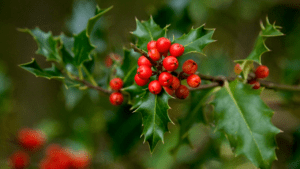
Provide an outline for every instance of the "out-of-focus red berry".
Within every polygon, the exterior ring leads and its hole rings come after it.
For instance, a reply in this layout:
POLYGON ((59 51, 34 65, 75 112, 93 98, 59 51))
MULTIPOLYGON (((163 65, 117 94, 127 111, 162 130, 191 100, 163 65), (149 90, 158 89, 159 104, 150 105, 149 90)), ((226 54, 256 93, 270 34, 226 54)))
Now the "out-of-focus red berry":
POLYGON ((19 143, 22 147, 28 151, 34 151, 40 148, 45 143, 46 139, 46 137, 44 133, 40 130, 35 130, 27 128, 24 128, 20 130, 18 134, 18 139, 19 143))

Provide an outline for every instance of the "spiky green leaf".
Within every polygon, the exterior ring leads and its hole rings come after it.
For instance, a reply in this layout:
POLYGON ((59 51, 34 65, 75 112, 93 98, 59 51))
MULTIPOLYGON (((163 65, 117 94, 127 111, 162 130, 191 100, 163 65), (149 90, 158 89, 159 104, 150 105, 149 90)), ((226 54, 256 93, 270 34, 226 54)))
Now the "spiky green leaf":
POLYGON ((31 30, 29 29, 20 29, 21 32, 25 32, 30 34, 35 40, 38 46, 38 50, 35 52, 38 54, 45 56, 47 61, 55 61, 60 62, 61 60, 61 58, 58 52, 58 45, 59 39, 53 37, 51 32, 45 33, 47 32, 43 32, 40 28, 36 28, 31 30))
POLYGON ((91 44, 89 39, 86 34, 86 31, 84 30, 79 34, 74 36, 74 46, 73 50, 74 54, 74 63, 76 67, 81 65, 82 63, 86 61, 91 60, 90 54, 91 52, 94 48, 91 44))
POLYGON ((238 155, 244 155, 253 163, 258 167, 263 169, 266 168, 270 168, 272 163, 276 158, 275 150, 276 148, 275 135, 281 132, 271 122, 271 118, 273 115, 273 111, 261 100, 260 96, 261 90, 253 90, 250 85, 243 84, 237 80, 228 84, 226 81, 223 88, 218 92, 216 94, 213 104, 215 108, 216 129, 225 132, 231 144, 235 149, 235 153, 238 155))
POLYGON ((90 37, 91 34, 95 24, 96 24, 96 23, 101 17, 101 16, 113 8, 113 6, 110 7, 106 9, 100 9, 100 8, 98 5, 96 8, 95 16, 89 19, 88 23, 87 24, 86 33, 87 37, 90 37))
POLYGON ((187 34, 183 35, 179 38, 175 39, 172 43, 178 43, 184 46, 185 47, 184 54, 193 53, 200 53, 204 55, 203 50, 207 45, 215 41, 215 40, 212 39, 213 34, 215 30, 213 29, 206 29, 205 30, 204 25, 201 26, 195 29, 192 28, 190 32, 187 34))
POLYGON ((148 141, 150 147, 150 151, 153 152, 154 149, 160 139, 163 143, 164 141, 164 133, 168 131, 168 122, 172 122, 169 117, 167 112, 169 108, 168 101, 171 97, 170 95, 163 91, 160 94, 156 95, 152 94, 151 92, 147 91, 143 98, 141 98, 142 101, 138 108, 134 111, 136 112, 140 112, 142 115, 144 128, 142 134, 145 138, 144 141, 148 141))
POLYGON ((265 27, 261 21, 261 32, 260 32, 258 37, 256 40, 254 47, 252 51, 247 58, 243 60, 238 60, 234 62, 242 63, 246 61, 253 61, 259 63, 257 64, 261 64, 261 56, 266 52, 270 51, 266 45, 265 42, 268 37, 272 37, 283 36, 284 34, 279 31, 280 27, 275 25, 275 23, 271 25, 267 17, 266 19, 266 23, 265 27))
POLYGON ((35 59, 32 59, 32 61, 24 64, 21 64, 20 67, 28 71, 33 74, 37 77, 43 77, 49 79, 56 78, 60 79, 64 79, 64 77, 55 65, 53 63, 51 68, 42 69, 37 63, 35 59))
POLYGON ((142 49, 142 50, 147 51, 147 46, 148 42, 152 40, 156 40, 161 37, 165 37, 166 35, 166 33, 167 27, 163 28, 163 29, 158 26, 154 21, 152 17, 147 21, 144 21, 140 22, 137 18, 136 21, 136 30, 131 33, 137 37, 137 46, 142 49))
POLYGON ((146 91, 146 87, 142 87, 137 85, 137 83, 136 85, 135 83, 130 86, 123 88, 122 91, 128 93, 129 95, 129 99, 128 103, 132 105, 132 108, 130 109, 135 109, 142 103, 142 99, 141 98, 145 95, 146 91))

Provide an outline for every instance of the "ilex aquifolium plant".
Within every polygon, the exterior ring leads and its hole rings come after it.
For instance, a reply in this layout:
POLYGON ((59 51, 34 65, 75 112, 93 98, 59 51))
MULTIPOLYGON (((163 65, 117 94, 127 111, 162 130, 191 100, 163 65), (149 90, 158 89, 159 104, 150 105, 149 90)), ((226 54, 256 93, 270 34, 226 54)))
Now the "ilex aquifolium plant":
MULTIPOLYGON (((124 49, 124 54, 115 61, 114 57, 108 57, 102 65, 106 67, 108 71, 105 77, 97 77, 97 79, 105 78, 106 85, 95 80, 92 67, 100 67, 95 64, 96 53, 94 45, 90 42, 90 35, 97 20, 111 8, 102 10, 98 6, 95 15, 89 21, 85 30, 78 34, 68 37, 63 34, 57 36, 44 32, 38 28, 20 30, 31 34, 38 44, 37 54, 45 56, 46 60, 53 62, 52 67, 43 69, 38 64, 35 59, 19 66, 38 77, 61 80, 67 88, 75 87, 81 90, 90 89, 98 90, 100 94, 106 94, 112 105, 129 104, 133 112, 142 113, 142 121, 144 141, 149 143, 151 153, 159 141, 164 142, 164 133, 168 131, 168 123, 172 122, 168 115, 169 106, 168 101, 172 98, 184 99, 191 107, 186 116, 179 120, 179 137, 177 146, 172 149, 174 153, 182 144, 189 143, 188 132, 194 123, 203 123, 208 125, 204 117, 203 108, 209 104, 214 107, 214 117, 212 130, 219 131, 225 134, 236 154, 245 156, 259 168, 270 168, 276 157, 275 151, 276 147, 275 136, 281 131, 270 122, 274 112, 260 98, 261 93, 264 88, 293 91, 300 90, 291 86, 277 84, 262 80, 269 75, 269 70, 266 66, 262 66, 261 59, 262 54, 270 50, 265 45, 266 38, 283 35, 275 24, 271 24, 267 18, 265 25, 261 23, 261 31, 255 43, 253 50, 246 59, 234 61, 238 64, 233 69, 237 77, 212 76, 201 74, 201 68, 195 60, 190 59, 188 55, 192 53, 197 54, 201 57, 205 55, 203 50, 206 46, 215 41, 212 37, 215 30, 205 28, 204 25, 194 29, 178 38, 167 37, 167 26, 162 28, 156 24, 152 17, 147 21, 140 21, 136 18, 136 29, 132 33, 136 40, 130 44, 132 50, 124 49), (254 63, 260 65, 254 70, 254 63)), ((28 164, 28 158, 20 153, 24 161, 18 165, 24 166, 28 164)), ((17 158, 13 155, 12 161, 17 158)))

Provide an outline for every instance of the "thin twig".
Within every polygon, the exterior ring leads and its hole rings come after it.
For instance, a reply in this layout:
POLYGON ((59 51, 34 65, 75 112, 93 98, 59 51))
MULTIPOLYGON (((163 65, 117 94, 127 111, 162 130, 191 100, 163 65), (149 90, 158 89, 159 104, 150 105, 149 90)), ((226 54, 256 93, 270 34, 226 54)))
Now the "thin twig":
POLYGON ((220 83, 216 82, 213 82, 209 84, 200 85, 199 87, 195 88, 191 88, 189 89, 190 91, 199 90, 207 89, 212 88, 219 86, 220 86, 220 83))
POLYGON ((78 77, 76 76, 72 78, 76 79, 75 80, 85 85, 86 87, 97 90, 98 91, 100 91, 106 94, 110 94, 113 92, 109 90, 107 90, 99 86, 95 86, 85 80, 82 80, 78 77))
POLYGON ((132 43, 130 43, 130 45, 134 50, 134 51, 139 53, 144 56, 150 61, 153 66, 156 66, 157 63, 151 59, 147 53, 141 49, 140 49, 135 45, 132 43))

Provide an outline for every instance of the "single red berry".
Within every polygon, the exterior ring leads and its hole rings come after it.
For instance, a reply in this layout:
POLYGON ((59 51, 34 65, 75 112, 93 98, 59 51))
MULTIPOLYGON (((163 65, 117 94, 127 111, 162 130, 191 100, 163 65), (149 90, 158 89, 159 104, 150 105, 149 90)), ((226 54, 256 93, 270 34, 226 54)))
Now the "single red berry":
POLYGON ((152 49, 148 51, 148 54, 150 58, 154 61, 156 61, 160 60, 161 56, 161 55, 158 51, 157 49, 152 49))
POLYGON ((171 74, 167 72, 162 72, 159 76, 159 78, 158 79, 161 86, 165 86, 167 87, 171 85, 173 80, 173 78, 172 74, 171 74))
POLYGON ((193 74, 197 71, 198 67, 197 63, 194 61, 190 59, 188 60, 186 60, 183 65, 182 68, 183 72, 187 73, 188 74, 193 74))
POLYGON ((170 55, 175 56, 173 57, 178 57, 182 55, 184 52, 184 46, 180 44, 176 43, 175 43, 171 45, 170 50, 170 55))
POLYGON ((163 87, 166 92, 170 95, 173 96, 175 92, 174 90, 168 87, 163 87))
POLYGON ((80 151, 76 152, 72 152, 72 166, 76 169, 84 169, 88 167, 90 163, 90 159, 89 154, 85 151, 80 151))
POLYGON ((150 41, 147 45, 147 47, 148 51, 152 49, 155 49, 156 47, 156 41, 152 41, 154 40, 150 41))
POLYGON ((105 66, 107 67, 111 67, 113 63, 113 61, 108 55, 105 60, 105 66))
POLYGON ((11 168, 16 169, 24 169, 29 165, 30 159, 29 155, 26 153, 22 151, 18 151, 13 154, 12 154, 10 158, 10 162, 11 168))
POLYGON ((118 78, 115 78, 110 81, 110 86, 112 90, 116 90, 116 91, 120 90, 123 86, 123 82, 122 79, 118 78))
POLYGON ((139 78, 138 74, 136 74, 134 78, 135 81, 137 85, 142 86, 146 85, 149 81, 149 79, 143 79, 139 78))
POLYGON ((156 47, 159 52, 161 53, 165 53, 169 51, 171 45, 171 41, 168 39, 164 37, 162 37, 158 39, 156 43, 156 47))
POLYGON ((234 68, 234 71, 236 75, 238 75, 242 72, 242 68, 241 68, 240 64, 236 64, 234 68))
POLYGON ((150 92, 156 95, 160 93, 162 89, 162 87, 159 82, 160 81, 155 80, 151 82, 150 82, 148 86, 150 92))
POLYGON ((175 92, 176 97, 180 99, 184 99, 188 97, 189 93, 189 92, 188 88, 184 85, 180 85, 180 86, 175 92))
POLYGON ((255 89, 259 89, 260 87, 260 83, 258 81, 254 80, 250 80, 248 83, 253 85, 253 87, 251 88, 255 89))
POLYGON ((269 73, 269 70, 267 66, 261 65, 259 66, 258 66, 255 72, 256 78, 264 78, 268 77, 269 73))
POLYGON ((137 72, 138 76, 142 79, 149 79, 152 75, 152 71, 151 67, 145 65, 141 65, 137 70, 137 72))
POLYGON ((38 130, 28 129, 30 128, 25 128, 21 130, 20 130, 18 134, 18 137, 19 143, 22 147, 28 151, 34 151, 40 148, 45 143, 46 139, 45 135, 42 131, 38 130))
POLYGON ((124 99, 122 94, 119 92, 115 92, 111 94, 109 99, 112 105, 116 105, 114 106, 121 105, 123 101, 123 99, 124 99))
POLYGON ((152 65, 150 61, 144 56, 141 56, 138 60, 138 66, 145 65, 151 67, 152 67, 152 65))
POLYGON ((168 71, 173 71, 177 69, 179 64, 178 65, 178 61, 176 57, 172 56, 170 56, 166 57, 163 61, 163 67, 168 71))
POLYGON ((175 76, 173 76, 173 78, 172 83, 170 87, 171 89, 175 90, 179 88, 181 84, 180 85, 180 80, 175 76))
POLYGON ((190 75, 187 79, 187 82, 190 87, 194 88, 198 87, 201 83, 201 79, 198 75, 192 74, 194 75, 190 75))

